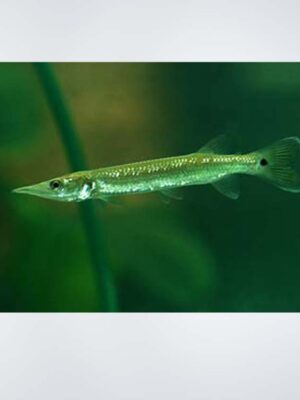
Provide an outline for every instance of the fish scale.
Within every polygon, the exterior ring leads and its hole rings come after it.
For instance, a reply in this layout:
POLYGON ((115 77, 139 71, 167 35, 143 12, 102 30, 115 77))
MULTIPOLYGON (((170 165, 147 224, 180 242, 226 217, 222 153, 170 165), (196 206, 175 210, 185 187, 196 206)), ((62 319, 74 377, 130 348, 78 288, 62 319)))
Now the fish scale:
POLYGON ((243 172, 245 166, 249 166, 249 160, 255 164, 255 156, 250 157, 247 155, 243 156, 223 155, 210 156, 206 154, 198 154, 200 153, 187 156, 181 156, 162 159, 139 162, 121 166, 104 168, 95 171, 97 189, 95 191, 93 195, 95 197, 102 193, 109 195, 142 192, 161 191, 161 190, 185 186, 209 183, 219 179, 220 176, 224 176, 231 173, 243 172))

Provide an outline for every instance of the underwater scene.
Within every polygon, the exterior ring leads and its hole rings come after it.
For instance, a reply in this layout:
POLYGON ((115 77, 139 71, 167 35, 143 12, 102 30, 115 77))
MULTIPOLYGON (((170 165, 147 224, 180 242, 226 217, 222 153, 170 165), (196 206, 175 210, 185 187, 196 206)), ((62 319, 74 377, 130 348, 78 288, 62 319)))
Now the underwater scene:
POLYGON ((300 166, 300 63, 0 63, 0 312, 300 312, 300 251, 299 232, 300 210, 300 166))

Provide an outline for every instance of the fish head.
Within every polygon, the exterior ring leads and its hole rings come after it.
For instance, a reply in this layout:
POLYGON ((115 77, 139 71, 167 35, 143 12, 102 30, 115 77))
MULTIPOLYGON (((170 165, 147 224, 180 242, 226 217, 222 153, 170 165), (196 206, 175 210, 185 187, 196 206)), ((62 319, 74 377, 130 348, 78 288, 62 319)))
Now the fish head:
POLYGON ((86 176, 81 173, 74 173, 62 177, 56 178, 38 183, 33 185, 21 187, 13 190, 14 194, 15 193, 27 194, 35 196, 52 200, 67 202, 77 202, 82 201, 88 199, 91 195, 94 188, 94 182, 90 181, 87 176, 86 176))

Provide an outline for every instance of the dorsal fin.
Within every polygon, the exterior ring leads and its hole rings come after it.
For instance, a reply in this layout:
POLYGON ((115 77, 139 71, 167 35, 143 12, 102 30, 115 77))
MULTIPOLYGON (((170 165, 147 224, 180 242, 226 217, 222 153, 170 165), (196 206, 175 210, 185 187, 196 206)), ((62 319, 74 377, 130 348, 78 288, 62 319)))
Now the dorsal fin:
POLYGON ((232 199, 238 199, 240 194, 239 179, 238 175, 229 175, 212 184, 215 188, 218 191, 222 194, 232 199))
POLYGON ((210 141, 204 146, 200 148, 197 152, 201 153, 210 154, 208 153, 223 154, 229 154, 234 153, 234 140, 231 134, 224 134, 218 136, 210 141))

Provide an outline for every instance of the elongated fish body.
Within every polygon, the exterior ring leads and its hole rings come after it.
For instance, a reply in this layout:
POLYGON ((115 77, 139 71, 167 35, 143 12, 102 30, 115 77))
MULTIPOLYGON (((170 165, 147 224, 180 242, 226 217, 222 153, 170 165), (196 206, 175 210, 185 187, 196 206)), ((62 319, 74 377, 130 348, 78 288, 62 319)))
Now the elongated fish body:
POLYGON ((105 194, 109 196, 136 193, 158 192, 183 186, 198 185, 213 183, 228 175, 236 173, 246 173, 250 174, 254 173, 257 157, 255 154, 243 155, 219 155, 195 153, 190 155, 166 158, 128 164, 119 166, 100 169, 92 171, 91 174, 95 181, 95 189, 93 195, 94 198, 101 197, 105 194))
POLYGON ((65 201, 81 201, 89 199, 100 199, 108 202, 115 196, 153 192, 159 192, 169 197, 173 197, 170 190, 180 187, 195 185, 211 184, 220 192, 230 198, 237 199, 239 195, 238 175, 242 174, 255 175, 265 179, 284 190, 295 192, 300 192, 300 179, 294 168, 297 154, 300 149, 300 139, 296 137, 285 138, 261 150, 246 154, 230 154, 230 142, 227 136, 223 135, 213 140, 203 147, 196 153, 184 156, 171 157, 85 171, 76 172, 33 185, 15 189, 16 193, 25 193, 54 200, 65 201))

